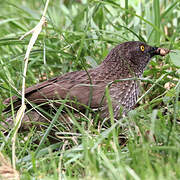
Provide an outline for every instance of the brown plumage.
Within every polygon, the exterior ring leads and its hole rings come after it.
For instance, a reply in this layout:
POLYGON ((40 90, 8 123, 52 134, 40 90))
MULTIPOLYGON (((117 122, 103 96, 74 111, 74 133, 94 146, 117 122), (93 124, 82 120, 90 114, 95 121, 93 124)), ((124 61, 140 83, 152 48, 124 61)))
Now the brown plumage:
MULTIPOLYGON (((108 109, 107 105, 106 98, 103 98, 105 93, 105 87, 110 83, 116 80, 137 77, 141 77, 146 66, 150 60, 154 55, 166 55, 169 51, 165 49, 154 47, 149 46, 143 42, 135 41, 126 42, 119 45, 112 49, 103 62, 97 67, 93 69, 87 71, 79 71, 67 73, 65 74, 38 84, 34 86, 27 88, 25 96, 27 100, 36 104, 40 104, 46 102, 50 100, 65 99, 67 98, 71 100, 77 101, 81 104, 88 105, 92 108, 101 108, 101 117, 108 117, 108 109)), ((109 89, 115 118, 119 118, 119 112, 121 107, 123 107, 123 114, 125 114, 130 110, 131 110, 136 103, 139 93, 139 86, 137 80, 127 80, 125 81, 117 82, 112 84, 109 89)), ((14 101, 14 108, 19 106, 21 102, 17 97, 13 97, 14 101)), ((84 106, 78 105, 75 103, 70 104, 80 110, 84 110, 84 106)), ((7 104, 11 101, 8 99, 3 102, 7 104)), ((10 105, 4 110, 6 111, 10 110, 10 105)), ((55 105, 58 106, 57 102, 55 105)))

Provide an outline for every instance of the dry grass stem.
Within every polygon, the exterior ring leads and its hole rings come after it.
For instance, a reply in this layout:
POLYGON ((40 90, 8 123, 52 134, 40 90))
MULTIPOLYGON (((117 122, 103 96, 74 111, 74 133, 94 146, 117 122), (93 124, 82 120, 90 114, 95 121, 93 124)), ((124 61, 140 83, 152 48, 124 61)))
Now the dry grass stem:
POLYGON ((12 140, 12 158, 13 166, 14 170, 16 168, 15 165, 16 160, 15 151, 15 145, 17 133, 19 128, 20 128, 21 122, 24 116, 25 108, 26 110, 25 99, 25 87, 26 77, 28 62, 30 53, 41 31, 44 24, 45 24, 46 20, 45 16, 49 2, 49 0, 47 0, 46 3, 41 20, 40 21, 33 29, 23 35, 20 39, 22 39, 26 36, 32 33, 32 36, 29 42, 25 56, 24 61, 25 59, 23 75, 22 90, 22 104, 19 110, 15 119, 14 128, 14 134, 12 140))

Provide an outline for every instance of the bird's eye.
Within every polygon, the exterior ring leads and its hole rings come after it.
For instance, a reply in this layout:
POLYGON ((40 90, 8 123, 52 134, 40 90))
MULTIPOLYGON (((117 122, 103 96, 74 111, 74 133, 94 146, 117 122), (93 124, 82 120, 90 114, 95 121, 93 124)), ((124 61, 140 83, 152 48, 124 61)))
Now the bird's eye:
POLYGON ((145 48, 142 44, 140 47, 140 48, 142 52, 146 49, 145 48))

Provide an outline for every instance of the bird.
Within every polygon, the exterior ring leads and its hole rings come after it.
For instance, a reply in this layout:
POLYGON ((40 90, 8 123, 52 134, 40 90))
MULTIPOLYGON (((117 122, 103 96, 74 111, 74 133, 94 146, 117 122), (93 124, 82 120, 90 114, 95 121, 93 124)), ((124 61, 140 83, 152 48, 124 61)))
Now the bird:
MULTIPOLYGON (((109 110, 107 100, 105 93, 105 89, 108 87, 113 109, 113 114, 115 119, 119 119, 123 115, 127 115, 128 112, 133 109, 136 104, 139 95, 140 89, 138 78, 142 77, 144 71, 147 65, 153 56, 157 55, 164 56, 169 53, 168 49, 151 46, 147 45, 145 42, 135 41, 129 41, 120 44, 113 48, 105 58, 100 65, 95 68, 90 69, 86 71, 81 71, 69 72, 63 75, 44 81, 26 89, 25 92, 25 96, 28 102, 38 105, 43 103, 52 102, 48 104, 50 104, 55 100, 63 100, 68 99, 67 103, 68 105, 78 109, 80 111, 86 110, 87 105, 92 109, 100 109, 100 118, 109 118, 109 110), (119 112, 122 110, 122 113, 119 112)), ((8 112, 11 108, 10 102, 12 98, 13 100, 13 106, 15 109, 21 105, 21 100, 18 96, 14 96, 11 98, 9 98, 4 101, 4 104, 8 105, 4 110, 4 112, 8 112)), ((60 103, 55 102, 54 105, 56 107, 60 106, 60 103)), ((47 104, 43 108, 47 108, 47 104)))

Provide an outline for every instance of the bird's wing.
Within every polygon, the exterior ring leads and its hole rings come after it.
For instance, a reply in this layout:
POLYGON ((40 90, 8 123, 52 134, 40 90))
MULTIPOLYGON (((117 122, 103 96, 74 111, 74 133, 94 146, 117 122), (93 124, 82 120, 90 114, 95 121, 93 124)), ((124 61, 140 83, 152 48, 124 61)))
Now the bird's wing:
MULTIPOLYGON (((79 72, 74 72, 68 73, 62 76, 57 77, 43 82, 31 87, 27 88, 25 92, 25 96, 27 100, 36 104, 40 104, 46 102, 49 100, 65 99, 68 95, 69 100, 76 100, 80 103, 85 105, 89 105, 89 102, 91 107, 98 107, 102 100, 102 98, 104 94, 105 83, 103 82, 96 82, 96 80, 92 86, 90 83, 90 81, 86 72, 85 71, 81 71, 79 72)), ((21 103, 20 99, 16 97, 13 97, 13 100, 15 100, 14 104, 14 108, 18 107, 21 103)), ((4 111, 5 112, 10 110, 12 106, 8 106, 4 111)), ((8 99, 3 102, 6 104, 11 101, 8 99)))

